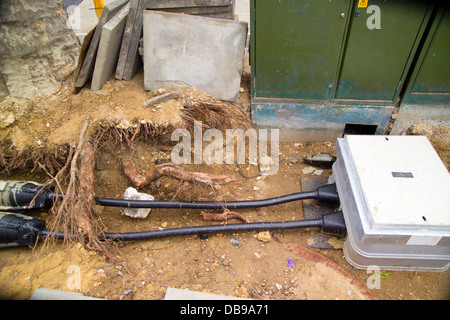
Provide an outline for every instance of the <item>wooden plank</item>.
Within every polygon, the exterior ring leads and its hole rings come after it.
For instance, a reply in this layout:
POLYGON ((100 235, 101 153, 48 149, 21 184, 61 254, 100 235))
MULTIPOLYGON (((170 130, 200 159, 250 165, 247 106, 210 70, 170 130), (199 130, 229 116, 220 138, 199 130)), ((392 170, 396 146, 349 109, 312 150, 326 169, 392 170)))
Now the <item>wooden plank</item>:
POLYGON ((130 9, 127 20, 125 28, 118 61, 116 71, 115 78, 120 80, 123 79, 129 48, 131 42, 131 38, 133 29, 138 13, 138 8, 140 0, 130 0, 130 9))
POLYGON ((219 6, 223 6, 232 5, 233 1, 231 0, 145 0, 146 4, 145 5, 145 9, 164 9, 169 8, 190 7, 202 7, 219 6))
POLYGON ((126 4, 129 0, 117 0, 107 5, 104 9, 101 16, 96 28, 81 68, 76 83, 76 87, 81 88, 90 79, 95 63, 95 59, 102 31, 103 26, 126 4))

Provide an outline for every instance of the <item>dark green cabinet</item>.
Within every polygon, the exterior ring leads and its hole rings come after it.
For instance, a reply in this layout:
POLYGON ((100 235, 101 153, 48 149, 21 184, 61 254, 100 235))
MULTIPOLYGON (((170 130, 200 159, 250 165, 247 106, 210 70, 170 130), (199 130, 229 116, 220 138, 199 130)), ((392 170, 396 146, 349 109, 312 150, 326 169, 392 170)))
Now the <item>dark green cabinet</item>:
MULTIPOLYGON (((252 15, 251 30, 250 60, 252 72, 252 115, 254 123, 261 127, 276 127, 282 129, 300 131, 306 139, 311 140, 326 140, 341 135, 347 124, 375 125, 377 133, 384 133, 395 106, 404 89, 414 67, 436 11, 435 5, 428 1, 408 0, 368 0, 364 6, 360 0, 251 0, 251 11, 252 15)), ((448 89, 448 72, 440 72, 439 76, 426 83, 420 80, 434 74, 449 63, 448 56, 430 56, 422 57, 423 62, 410 89, 411 93, 417 92, 417 98, 431 92, 448 89)), ((436 24, 435 40, 429 43, 430 51, 435 46, 448 46, 448 34, 440 34, 436 24)), ((448 16, 442 15, 441 25, 448 23, 448 16)))
POLYGON ((450 126, 450 9, 448 5, 437 9, 426 35, 422 41, 421 49, 411 70, 409 78, 392 131, 392 133, 397 134, 404 131, 414 124, 425 123, 435 125, 450 126))
POLYGON ((255 4, 256 14, 255 29, 255 78, 255 95, 261 97, 272 97, 314 99, 331 99, 334 85, 339 67, 339 58, 342 47, 348 12, 351 0, 321 1, 276 1, 258 0, 255 4))
POLYGON ((429 32, 420 55, 414 69, 409 86, 404 99, 404 103, 431 105, 448 105, 450 101, 450 13, 448 7, 441 10, 437 13, 429 32))
POLYGON ((413 56, 419 43, 418 38, 422 33, 422 26, 425 26, 431 10, 425 1, 390 1, 368 1, 377 5, 379 11, 371 11, 368 15, 366 9, 355 8, 352 15, 351 27, 349 31, 346 49, 343 60, 336 98, 345 99, 395 101, 399 94, 413 56), (367 25, 371 16, 378 21, 380 29, 370 29, 367 25), (405 16, 404 10, 408 12, 405 16))

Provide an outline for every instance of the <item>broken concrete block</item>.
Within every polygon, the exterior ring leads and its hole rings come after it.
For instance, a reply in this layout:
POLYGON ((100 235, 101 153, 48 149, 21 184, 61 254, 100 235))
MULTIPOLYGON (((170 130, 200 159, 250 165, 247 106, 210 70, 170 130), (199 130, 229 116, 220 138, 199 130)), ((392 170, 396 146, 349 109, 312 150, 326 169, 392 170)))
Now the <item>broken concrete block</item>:
POLYGON ((127 4, 129 0, 115 0, 115 1, 105 6, 96 28, 89 47, 81 67, 76 83, 76 87, 81 88, 89 80, 92 75, 92 72, 94 68, 98 47, 100 40, 103 27, 115 14, 127 4))
POLYGON ((129 12, 129 4, 127 4, 112 18, 104 25, 102 32, 96 59, 96 61, 91 84, 91 90, 93 91, 100 90, 106 82, 116 70, 118 58, 127 17, 129 12))
POLYGON ((248 25, 243 22, 170 13, 151 11, 144 11, 143 17, 144 59, 144 79, 145 89, 150 91, 163 87, 181 87, 192 86, 209 93, 218 99, 236 102, 238 97, 241 79, 248 25))
MULTIPOLYGON (((125 200, 154 200, 154 196, 147 194, 138 192, 137 190, 131 187, 130 187, 125 190, 123 198, 124 197, 125 200)), ((139 219, 146 219, 151 210, 150 208, 125 208, 124 210, 124 214, 129 217, 139 219)))

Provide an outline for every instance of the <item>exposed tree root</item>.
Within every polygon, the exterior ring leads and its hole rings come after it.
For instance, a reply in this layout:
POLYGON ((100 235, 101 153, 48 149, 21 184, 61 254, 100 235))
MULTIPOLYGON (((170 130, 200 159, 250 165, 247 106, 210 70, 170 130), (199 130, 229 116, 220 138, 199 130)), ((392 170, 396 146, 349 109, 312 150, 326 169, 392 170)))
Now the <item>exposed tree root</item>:
MULTIPOLYGON (((72 158, 68 161, 61 171, 48 182, 55 182, 56 186, 56 191, 64 195, 62 200, 56 202, 52 209, 53 214, 50 220, 49 229, 52 232, 60 231, 65 233, 64 244, 77 243, 82 243, 86 248, 97 251, 105 255, 106 257, 118 262, 122 262, 118 255, 117 246, 111 241, 100 241, 98 235, 104 232, 105 228, 101 219, 100 213, 95 204, 94 195, 94 175, 95 153, 96 146, 89 142, 85 142, 85 134, 89 124, 89 119, 86 119, 80 132, 79 141, 72 158), (70 161, 69 181, 65 191, 62 187, 61 178, 69 165, 70 161)), ((47 237, 45 243, 52 241, 52 237, 47 237)))
POLYGON ((44 152, 40 149, 29 150, 25 151, 17 150, 11 146, 6 152, 0 152, 0 170, 9 174, 12 170, 28 170, 32 172, 38 167, 44 166, 47 172, 51 173, 52 175, 61 170, 65 163, 69 153, 70 147, 69 145, 62 145, 48 151, 44 152))
POLYGON ((124 173, 128 176, 136 188, 140 188, 144 187, 163 176, 174 178, 178 180, 197 183, 206 186, 212 186, 216 184, 226 184, 235 181, 235 177, 228 175, 219 175, 197 172, 188 172, 173 163, 164 163, 156 166, 145 175, 141 175, 137 170, 133 161, 129 159, 125 159, 123 162, 124 173))
POLYGON ((203 126, 206 128, 214 128, 223 131, 226 129, 238 128, 246 130, 253 126, 249 117, 245 113, 241 111, 233 104, 228 102, 218 100, 208 101, 197 99, 191 99, 186 102, 183 109, 183 119, 192 130, 194 121, 201 121, 203 126))
POLYGON ((236 212, 232 212, 227 209, 225 209, 225 210, 222 214, 218 214, 202 212, 201 214, 204 220, 207 221, 226 221, 230 219, 236 218, 241 220, 246 223, 249 223, 249 220, 240 214, 236 212))

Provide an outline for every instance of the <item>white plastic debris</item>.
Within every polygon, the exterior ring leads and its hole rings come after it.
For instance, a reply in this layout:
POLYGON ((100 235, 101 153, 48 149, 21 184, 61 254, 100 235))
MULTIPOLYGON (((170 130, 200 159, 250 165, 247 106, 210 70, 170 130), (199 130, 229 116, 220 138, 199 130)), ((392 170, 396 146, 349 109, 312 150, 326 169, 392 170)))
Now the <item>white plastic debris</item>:
POLYGON ((303 174, 317 175, 321 175, 323 172, 323 170, 322 169, 318 169, 313 167, 306 167, 302 169, 303 174))
MULTIPOLYGON (((154 200, 153 196, 145 193, 141 193, 139 192, 135 189, 131 187, 128 187, 125 192, 123 196, 125 200, 154 200)), ((124 214, 129 217, 139 219, 146 219, 151 210, 150 208, 125 208, 124 210, 124 214)))

